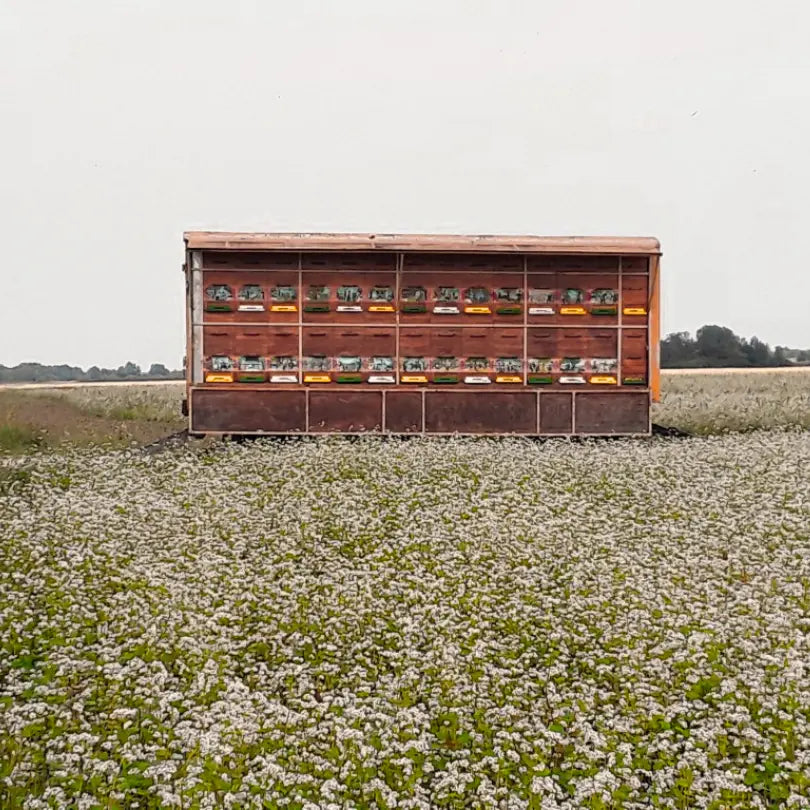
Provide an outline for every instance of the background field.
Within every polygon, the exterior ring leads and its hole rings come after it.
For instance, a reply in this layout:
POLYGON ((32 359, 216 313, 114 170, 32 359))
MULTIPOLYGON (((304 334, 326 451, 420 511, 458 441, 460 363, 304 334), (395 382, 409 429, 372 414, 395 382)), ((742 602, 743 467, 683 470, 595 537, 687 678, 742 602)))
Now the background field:
POLYGON ((183 424, 176 414, 182 386, 0 391, 0 408, 26 436, 0 466, 0 808, 328 808, 592 808, 801 808, 810 805, 810 430, 809 374, 669 376, 656 419, 707 435, 684 440, 585 442, 475 439, 399 441, 316 439, 187 445, 152 456, 132 446, 183 424))
MULTIPOLYGON (((141 383, 133 384, 62 385, 45 388, 34 384, 0 388, 0 450, 24 452, 34 448, 63 444, 84 444, 101 443, 109 446, 148 442, 184 427, 186 422, 179 412, 184 389, 183 383, 141 383)), ((810 428, 810 368, 766 369, 741 372, 737 370, 668 371, 663 374, 662 402, 653 408, 653 421, 701 435, 791 427, 810 428)))
POLYGON ((766 369, 743 373, 738 370, 707 370, 699 372, 668 371, 662 375, 662 402, 653 407, 653 419, 660 424, 677 427, 688 432, 704 435, 767 429, 798 427, 810 430, 810 368, 798 368, 788 370, 766 369))

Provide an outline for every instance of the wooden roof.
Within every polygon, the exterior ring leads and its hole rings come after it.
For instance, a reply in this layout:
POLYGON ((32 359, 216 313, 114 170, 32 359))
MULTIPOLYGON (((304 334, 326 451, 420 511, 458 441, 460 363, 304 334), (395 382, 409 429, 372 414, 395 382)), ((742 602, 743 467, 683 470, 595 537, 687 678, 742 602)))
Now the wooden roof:
POLYGON ((658 239, 647 237, 570 236, 566 237, 486 235, 435 235, 332 233, 262 233, 189 231, 183 235, 189 249, 213 250, 293 251, 370 251, 379 250, 409 252, 429 251, 434 252, 495 252, 648 255, 661 253, 658 239))

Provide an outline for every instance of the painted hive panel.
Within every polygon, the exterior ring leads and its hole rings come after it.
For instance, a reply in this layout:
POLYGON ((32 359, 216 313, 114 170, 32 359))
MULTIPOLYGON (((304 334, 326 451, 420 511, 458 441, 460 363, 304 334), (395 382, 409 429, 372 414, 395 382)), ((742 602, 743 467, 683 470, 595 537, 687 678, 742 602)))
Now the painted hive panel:
MULTIPOLYGON (((310 431, 538 432, 551 435, 583 431, 582 425, 602 425, 593 411, 615 401, 603 397, 626 390, 646 397, 650 374, 649 333, 651 290, 647 256, 396 253, 388 252, 262 252, 223 250, 195 255, 190 301, 192 317, 190 356, 195 359, 194 376, 207 388, 239 390, 250 396, 268 388, 310 391, 303 401, 310 414, 310 431), (593 394, 597 397, 581 411, 577 402, 593 394)), ((599 417, 617 424, 640 424, 629 404, 624 411, 599 417)), ((240 402, 234 424, 253 419, 240 402)))
POLYGON ((648 277, 644 275, 624 275, 622 281, 621 297, 622 313, 622 325, 638 326, 647 323, 649 300, 648 277))
POLYGON ((254 383, 299 383, 298 370, 298 326, 239 325, 241 326, 218 324, 203 326, 204 356, 204 381, 214 383, 231 382, 254 383))
POLYGON ((623 329, 621 334, 622 344, 621 371, 621 381, 623 386, 629 385, 646 386, 648 382, 648 358, 647 329, 623 329))
POLYGON ((371 323, 393 323, 396 317, 396 257, 392 255, 331 254, 306 254, 302 257, 301 292, 303 319, 304 323, 324 323, 339 320, 356 324, 371 323))
POLYGON ((298 275, 297 268, 285 271, 215 270, 203 270, 204 306, 205 318, 208 323, 298 323, 299 293, 298 275))
POLYGON ((616 257, 584 256, 539 256, 527 258, 527 315, 530 323, 567 324, 616 324, 618 317, 619 281, 619 263, 616 257))
POLYGON ((303 382, 320 384, 333 382, 341 384, 395 384, 396 330, 390 326, 327 326, 303 326, 302 353, 303 382))

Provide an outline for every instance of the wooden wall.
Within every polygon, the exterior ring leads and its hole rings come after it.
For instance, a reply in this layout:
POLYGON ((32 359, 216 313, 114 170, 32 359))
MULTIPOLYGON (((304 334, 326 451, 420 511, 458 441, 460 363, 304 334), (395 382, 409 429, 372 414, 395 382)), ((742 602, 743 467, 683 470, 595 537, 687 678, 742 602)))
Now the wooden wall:
POLYGON ((200 432, 366 431, 558 434, 649 433, 651 277, 648 257, 488 254, 305 253, 204 251, 189 260, 189 356, 199 366, 192 369, 191 428, 200 432))

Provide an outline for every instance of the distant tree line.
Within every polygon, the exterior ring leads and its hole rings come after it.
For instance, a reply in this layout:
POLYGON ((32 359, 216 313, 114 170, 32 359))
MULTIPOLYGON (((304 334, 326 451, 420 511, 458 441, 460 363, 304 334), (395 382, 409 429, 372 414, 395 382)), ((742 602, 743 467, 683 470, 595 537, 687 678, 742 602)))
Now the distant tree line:
POLYGON ((796 350, 781 346, 772 347, 755 336, 749 339, 738 337, 730 328, 714 325, 706 325, 698 329, 694 338, 687 332, 672 333, 660 342, 662 368, 703 368, 774 367, 810 364, 810 350, 796 350))
POLYGON ((150 366, 148 371, 143 371, 140 366, 132 362, 128 362, 116 369, 101 368, 95 365, 85 371, 79 367, 67 365, 45 365, 37 363, 22 363, 13 367, 0 366, 0 383, 57 382, 135 381, 184 379, 183 370, 169 370, 163 364, 155 363, 150 366))

